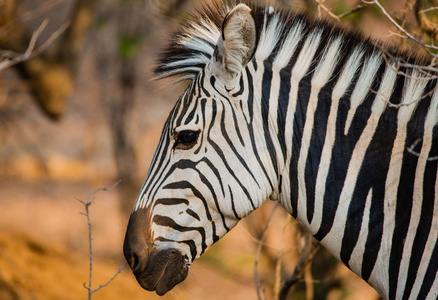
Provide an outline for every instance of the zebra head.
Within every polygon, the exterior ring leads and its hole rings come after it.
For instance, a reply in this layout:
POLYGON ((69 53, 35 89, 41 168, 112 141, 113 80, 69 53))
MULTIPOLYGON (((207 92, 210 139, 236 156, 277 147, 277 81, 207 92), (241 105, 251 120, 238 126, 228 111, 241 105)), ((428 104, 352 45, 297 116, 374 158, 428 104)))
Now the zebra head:
POLYGON ((253 13, 247 5, 240 4, 226 14, 221 26, 204 25, 210 40, 202 39, 195 41, 186 36, 181 38, 187 47, 198 51, 198 60, 208 58, 201 68, 189 60, 180 62, 180 69, 199 68, 192 80, 173 108, 163 129, 162 136, 146 180, 139 194, 129 222, 124 244, 124 254, 141 286, 160 295, 164 294, 186 278, 190 264, 210 246, 236 225, 238 221, 258 207, 268 197, 275 198, 276 175, 267 143, 258 143, 258 139, 263 133, 264 121, 255 116, 260 115, 260 108, 254 106, 256 96, 252 92, 251 79, 247 69, 256 49, 257 41, 257 29, 253 13))

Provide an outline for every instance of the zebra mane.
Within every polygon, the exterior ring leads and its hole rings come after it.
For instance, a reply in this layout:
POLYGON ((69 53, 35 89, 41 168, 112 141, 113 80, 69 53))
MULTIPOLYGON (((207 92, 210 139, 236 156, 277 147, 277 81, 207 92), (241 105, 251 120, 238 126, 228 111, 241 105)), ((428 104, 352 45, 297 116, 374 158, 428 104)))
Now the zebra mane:
POLYGON ((178 81, 193 80, 208 63, 212 56, 217 42, 221 34, 222 21, 230 10, 239 3, 244 3, 251 8, 257 25, 258 39, 256 54, 258 58, 264 59, 275 55, 288 34, 299 25, 305 35, 321 29, 323 38, 322 45, 326 45, 336 38, 341 37, 344 50, 360 47, 366 56, 379 51, 394 57, 401 57, 404 62, 415 63, 423 65, 427 63, 424 58, 417 55, 413 55, 403 49, 364 37, 361 33, 334 24, 329 20, 311 17, 301 12, 295 12, 288 10, 278 10, 262 4, 258 1, 243 0, 231 1, 233 5, 227 4, 221 1, 216 0, 193 13, 190 18, 181 25, 181 29, 176 33, 158 61, 158 65, 155 69, 156 79, 171 77, 176 77, 178 81))

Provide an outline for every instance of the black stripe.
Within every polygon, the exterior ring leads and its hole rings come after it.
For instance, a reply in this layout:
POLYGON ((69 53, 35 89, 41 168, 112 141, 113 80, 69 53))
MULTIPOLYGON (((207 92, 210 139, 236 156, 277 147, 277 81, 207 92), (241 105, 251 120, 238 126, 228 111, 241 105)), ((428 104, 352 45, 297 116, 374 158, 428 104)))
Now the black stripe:
MULTIPOLYGON (((350 57, 353 46, 347 42, 342 45, 337 58, 336 64, 329 80, 319 92, 318 97, 318 103, 314 115, 314 125, 309 146, 309 154, 306 163, 305 175, 306 185, 307 219, 309 224, 313 221, 315 202, 315 194, 316 180, 322 153, 327 131, 328 120, 332 103, 332 94, 334 86, 338 81, 347 61, 350 57)), ((332 40, 336 39, 332 36, 332 40)))
MULTIPOLYGON (((190 169, 196 171, 198 174, 200 178, 202 183, 208 188, 212 196, 217 209, 217 212, 220 214, 224 228, 228 231, 230 230, 226 224, 224 215, 223 214, 220 208, 218 199, 217 198, 216 194, 212 185, 207 179, 199 170, 197 166, 199 162, 193 162, 189 160, 179 160, 175 165, 175 167, 182 170, 186 169, 190 169)), ((205 209, 207 210, 208 208, 206 205, 205 209)))
POLYGON ((270 95, 272 80, 272 64, 271 60, 265 60, 263 64, 264 65, 264 69, 262 81, 262 85, 261 113, 262 115, 264 135, 267 148, 269 152, 270 157, 275 174, 278 174, 278 166, 276 152, 269 129, 269 122, 270 118, 269 114, 270 106, 270 95))
POLYGON ((177 112, 180 105, 182 105, 182 96, 181 96, 170 113, 164 125, 161 137, 156 151, 149 170, 148 175, 145 182, 145 193, 149 191, 148 196, 147 194, 148 199, 153 199, 150 195, 152 191, 152 185, 155 181, 157 176, 161 175, 163 170, 170 164, 168 159, 165 164, 164 161, 169 150, 171 141, 170 139, 171 133, 171 123, 177 112), (152 174, 153 167, 157 167, 154 173, 152 174), (160 159, 158 163, 158 158, 160 159))
POLYGON ((336 125, 335 141, 333 146, 332 157, 326 182, 326 190, 323 201, 323 212, 321 226, 315 236, 319 241, 323 239, 332 228, 339 202, 339 198, 343 188, 352 154, 355 146, 365 127, 371 111, 370 107, 375 97, 374 93, 369 92, 363 104, 357 110, 354 116, 349 130, 346 136, 344 133, 348 112, 350 109, 350 99, 348 94, 340 100, 336 125))
POLYGON ((191 216, 198 220, 199 222, 200 220, 200 218, 198 214, 192 210, 190 209, 186 209, 186 213, 191 216))
MULTIPOLYGON (((422 125, 418 124, 418 117, 425 114, 419 106, 418 106, 412 118, 407 125, 407 137, 405 143, 405 150, 403 154, 403 160, 400 175, 395 212, 395 226, 392 241, 392 245, 389 263, 389 298, 395 297, 398 284, 398 280, 400 268, 400 263, 402 260, 405 242, 410 224, 411 214, 413 206, 414 180, 418 161, 418 157, 409 153, 406 149, 414 143, 418 137, 422 137, 424 133, 424 118, 420 118, 423 120, 422 125), (414 126, 416 130, 413 130, 414 126)), ((415 150, 419 152, 422 150, 417 148, 415 150)))
MULTIPOLYGON (((370 190, 372 189, 367 241, 369 249, 365 248, 364 257, 362 264, 362 271, 367 279, 373 269, 381 242, 381 236, 383 232, 383 204, 386 176, 388 171, 393 142, 395 137, 395 128, 388 132, 389 127, 384 120, 384 118, 380 118, 370 143, 367 147, 358 175, 350 204, 348 208, 346 223, 343 235, 340 256, 343 263, 349 267, 349 262, 352 252, 356 246, 361 229, 367 197, 370 190)), ((360 115, 366 116, 369 112, 364 113, 363 111, 369 111, 375 100, 375 94, 370 92, 356 113, 360 115)), ((371 88, 373 90, 378 90, 380 86, 380 80, 383 75, 386 66, 382 63, 373 81, 371 88)), ((354 136, 359 140, 361 135, 360 133, 354 136)))
POLYGON ((207 201, 199 190, 189 182, 187 181, 176 181, 178 182, 173 182, 166 185, 161 188, 164 189, 169 189, 173 190, 184 189, 190 189, 195 197, 201 200, 204 205, 207 217, 209 221, 212 221, 212 218, 210 212, 209 213, 208 203, 207 201))
POLYGON ((181 100, 181 105, 179 115, 173 118, 172 126, 172 130, 181 125, 183 119, 186 114, 192 95, 194 88, 195 83, 193 81, 186 89, 183 94, 181 100))
POLYGON ((192 258, 192 262, 196 257, 197 255, 197 250, 195 242, 192 240, 175 241, 173 240, 167 239, 163 237, 157 237, 156 239, 157 241, 166 242, 171 242, 187 244, 189 246, 192 258))
MULTIPOLYGON (((423 197, 419 223, 415 235, 412 248, 409 266, 403 299, 408 299, 412 291, 413 286, 417 277, 417 272, 422 258, 424 254, 425 246, 430 233, 433 218, 435 194, 435 185, 437 177, 437 161, 430 161, 426 163, 423 180, 423 197)), ((438 142, 436 138, 429 151, 429 157, 438 151, 438 142)), ((438 129, 436 126, 432 137, 438 137, 438 129)), ((438 272, 436 268, 435 273, 438 272)), ((420 104, 423 104, 423 100, 420 104)))
MULTIPOLYGON (((260 189, 260 185, 252 172, 246 162, 239 153, 237 149, 236 149, 232 140, 231 140, 225 127, 225 106, 222 112, 220 127, 221 128, 221 132, 231 150, 238 159, 241 164, 252 178, 260 189)), ((237 128, 237 123, 236 126, 237 128)))
POLYGON ((243 76, 241 76, 239 82, 239 87, 240 87, 239 91, 233 94, 232 93, 232 97, 237 97, 243 94, 244 88, 243 76))
POLYGON ((426 299, 426 297, 429 293, 437 275, 438 267, 438 242, 435 238, 435 244, 431 257, 426 273, 424 277, 422 285, 418 296, 417 299, 426 299))
POLYGON ((201 247, 202 245, 202 250, 201 255, 207 249, 205 228, 201 227, 188 227, 182 226, 178 224, 172 219, 166 216, 155 215, 153 218, 152 222, 160 226, 169 227, 180 232, 197 231, 201 236, 202 242, 201 247))
MULTIPOLYGON (((206 130, 205 123, 206 123, 205 120, 206 116, 205 115, 205 110, 207 101, 208 100, 204 98, 202 99, 201 100, 201 105, 202 123, 202 133, 205 133, 205 128, 206 130)), ((204 142, 204 138, 201 138, 201 142, 199 145, 199 146, 194 153, 196 154, 200 154, 199 153, 202 148, 203 142, 204 142)), ((201 134, 201 137, 205 136, 203 135, 205 134, 201 134)))
POLYGON ((287 148, 285 140, 286 140, 285 134, 286 132, 286 125, 287 109, 289 105, 289 95, 291 87, 291 70, 283 69, 280 72, 280 86, 278 100, 277 123, 278 132, 277 134, 281 149, 283 154, 283 158, 287 158, 287 148))
POLYGON ((231 101, 227 101, 229 102, 233 117, 233 120, 235 125, 235 129, 240 142, 242 146, 245 146, 245 142, 241 134, 240 128, 238 123, 236 114, 234 108, 233 103, 232 105, 231 101))
POLYGON ((274 188, 272 181, 268 174, 264 164, 262 162, 260 156, 258 152, 257 147, 255 140, 253 124, 254 110, 254 89, 252 76, 247 67, 246 71, 248 80, 248 109, 250 116, 250 122, 247 124, 251 142, 252 150, 260 167, 262 170, 264 175, 270 186, 271 190, 275 189, 274 188))
POLYGON ((239 220, 241 219, 238 214, 235 207, 235 202, 234 202, 235 200, 233 195, 232 190, 230 186, 228 186, 229 191, 230 195, 231 203, 233 212, 236 219, 239 220))
MULTIPOLYGON (((245 68, 245 69, 248 82, 248 87, 247 85, 248 91, 248 96, 247 103, 250 121, 249 122, 251 125, 253 121, 254 111, 254 87, 253 78, 251 72, 250 72, 248 67, 245 68)), ((253 64, 255 65, 255 60, 253 60, 253 64)))
POLYGON ((145 183, 147 182, 145 189, 145 193, 148 192, 147 199, 154 199, 150 195, 152 191, 153 184, 154 184, 156 179, 162 174, 162 170, 167 168, 169 164, 169 160, 166 160, 167 151, 164 150, 169 149, 170 145, 170 141, 169 136, 170 135, 169 124, 166 122, 165 128, 162 134, 161 140, 155 154, 155 157, 151 165, 150 170, 145 183), (151 173, 154 167, 157 167, 154 173, 151 173), (159 158, 159 161, 156 159, 159 158))
POLYGON ((361 277, 367 282, 375 265, 381 245, 383 232, 384 205, 381 196, 384 191, 384 182, 376 183, 376 184, 373 188, 372 200, 370 210, 368 228, 368 233, 364 251, 361 272, 361 277))
POLYGON ((369 279, 376 262, 381 243, 381 239, 383 235, 384 202, 385 194, 386 178, 388 173, 391 157, 393 144, 396 136, 396 127, 395 120, 386 119, 382 116, 379 121, 376 131, 366 153, 362 168, 367 171, 362 174, 362 170, 357 181, 359 187, 364 185, 367 180, 372 180, 373 184, 372 186, 373 190, 369 219, 367 240, 365 245, 365 249, 362 266, 361 275, 365 280, 369 279))
POLYGON ((254 209, 256 208, 247 189, 242 183, 236 175, 233 169, 230 167, 222 150, 210 137, 210 132, 214 124, 217 109, 216 108, 216 104, 214 100, 212 104, 213 106, 213 114, 210 126, 208 132, 207 136, 207 140, 208 142, 219 156, 221 159, 223 164, 229 173, 239 185, 247 197, 248 200, 253 208, 254 209))
POLYGON ((298 174, 297 172, 299 155, 300 155, 303 132, 302 133, 306 120, 306 114, 309 101, 311 88, 310 83, 310 75, 307 75, 299 82, 297 94, 297 100, 296 109, 294 113, 292 152, 291 158, 291 162, 289 168, 290 181, 291 187, 290 186, 291 196, 292 215, 295 219, 298 214, 298 174))
POLYGON ((154 204, 153 207, 154 207, 160 204, 161 205, 165 205, 167 206, 184 204, 188 206, 189 205, 189 201, 187 199, 177 198, 158 198, 160 199, 156 199, 154 204))
POLYGON ((332 87, 330 83, 321 89, 318 94, 318 101, 314 116, 314 125, 312 131, 305 168, 306 195, 307 207, 307 219, 309 224, 313 221, 315 198, 315 194, 316 180, 326 135, 328 120, 331 104, 331 97, 332 87))
POLYGON ((207 89, 206 90, 204 86, 205 72, 201 72, 198 80, 199 82, 200 88, 201 88, 204 95, 208 98, 211 96, 207 89))
POLYGON ((196 97, 195 103, 192 110, 190 112, 187 116, 184 123, 186 125, 193 121, 194 119, 194 117, 198 107, 199 99, 200 98, 196 97))

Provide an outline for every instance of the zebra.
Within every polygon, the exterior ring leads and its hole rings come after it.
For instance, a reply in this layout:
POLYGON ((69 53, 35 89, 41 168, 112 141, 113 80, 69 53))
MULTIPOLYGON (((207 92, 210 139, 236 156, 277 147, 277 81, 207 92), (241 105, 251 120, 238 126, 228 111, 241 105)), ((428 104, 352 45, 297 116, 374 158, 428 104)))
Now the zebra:
POLYGON ((190 82, 167 118, 146 179, 139 193, 128 224, 123 248, 125 256, 139 284, 145 289, 163 295, 186 278, 191 263, 267 199, 277 201, 337 258, 368 283, 386 299, 436 299, 438 295, 438 191, 437 162, 435 158, 438 152, 438 107, 437 74, 410 67, 402 62, 427 65, 428 61, 394 47, 364 37, 360 34, 304 14, 243 1, 228 5, 215 1, 195 12, 193 19, 184 25, 162 57, 156 70, 157 78, 170 77, 190 82))

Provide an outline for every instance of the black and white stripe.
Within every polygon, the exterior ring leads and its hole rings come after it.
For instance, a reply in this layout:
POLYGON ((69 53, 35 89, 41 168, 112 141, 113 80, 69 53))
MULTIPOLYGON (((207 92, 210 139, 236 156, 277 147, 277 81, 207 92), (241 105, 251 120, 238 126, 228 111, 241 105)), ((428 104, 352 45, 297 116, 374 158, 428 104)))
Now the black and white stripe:
POLYGON ((438 155, 438 108, 437 75, 397 66, 386 53, 400 59, 421 64, 420 60, 388 48, 382 53, 382 45, 320 20, 289 12, 275 12, 271 9, 250 5, 257 25, 257 48, 252 59, 232 85, 225 84, 223 78, 218 77, 213 63, 216 44, 220 38, 222 20, 230 9, 224 5, 216 4, 202 12, 178 34, 157 69, 157 77, 176 77, 192 81, 180 98, 168 118, 146 181, 139 194, 134 210, 145 209, 151 210, 152 235, 156 243, 178 243, 190 253, 191 262, 233 227, 237 222, 259 206, 268 197, 278 201, 339 259, 388 299, 436 299, 438 295, 438 190, 437 161, 428 159, 438 155), (184 129, 199 132, 198 142, 189 150, 175 150, 175 136, 184 129), (415 143, 415 155, 406 150, 415 143))

